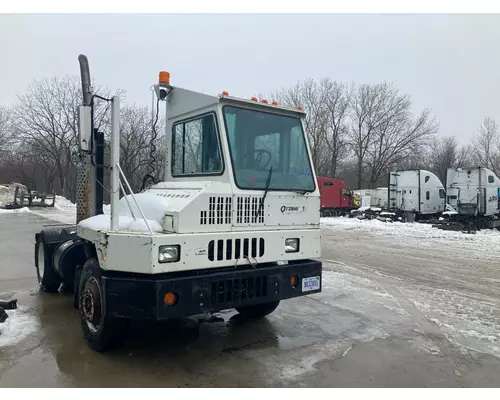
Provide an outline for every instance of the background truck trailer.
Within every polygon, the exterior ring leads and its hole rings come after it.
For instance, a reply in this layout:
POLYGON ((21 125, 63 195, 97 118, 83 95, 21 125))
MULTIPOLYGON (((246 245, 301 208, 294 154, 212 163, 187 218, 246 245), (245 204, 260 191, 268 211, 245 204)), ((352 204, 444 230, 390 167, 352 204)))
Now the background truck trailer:
POLYGON ((383 187, 371 189, 359 189, 354 191, 359 194, 361 199, 365 199, 361 201, 363 207, 388 208, 388 189, 383 187))
POLYGON ((342 180, 331 178, 318 176, 317 180, 320 193, 320 210, 321 216, 329 216, 346 215, 352 210, 356 208, 355 203, 354 193, 350 191, 346 184, 342 180))
POLYGON ((74 294, 74 305, 79 311, 81 326, 85 339, 94 350, 103 351, 119 342, 132 319, 161 320, 214 312, 234 308, 245 317, 262 317, 274 311, 281 300, 320 292, 322 275, 319 220, 320 197, 304 127, 304 112, 300 109, 288 108, 262 101, 232 97, 226 92, 213 96, 171 86, 169 73, 161 72, 153 93, 156 98, 156 122, 162 102, 165 106, 167 150, 164 182, 155 182, 152 174, 145 177, 146 187, 141 193, 134 194, 120 166, 120 98, 98 99, 111 103, 110 165, 104 165, 104 136, 94 129, 93 105, 97 95, 93 94, 87 57, 81 55, 79 59, 82 78, 83 103, 79 109, 78 167, 77 176, 77 224, 60 229, 43 230, 35 235, 35 264, 41 289, 55 293, 63 282, 74 294), (111 214, 102 214, 102 178, 104 170, 110 171, 111 214))
POLYGON ((389 209, 395 212, 404 214, 408 218, 424 219, 441 214, 445 209, 445 190, 443 185, 437 176, 430 171, 418 169, 419 170, 399 170, 391 172, 389 176, 389 186, 388 191, 389 205, 389 209))
POLYGON ((500 179, 489 169, 482 167, 477 167, 473 168, 449 168, 447 171, 446 185, 447 189, 447 203, 457 211, 460 216, 467 217, 492 217, 497 216, 500 212, 500 179))

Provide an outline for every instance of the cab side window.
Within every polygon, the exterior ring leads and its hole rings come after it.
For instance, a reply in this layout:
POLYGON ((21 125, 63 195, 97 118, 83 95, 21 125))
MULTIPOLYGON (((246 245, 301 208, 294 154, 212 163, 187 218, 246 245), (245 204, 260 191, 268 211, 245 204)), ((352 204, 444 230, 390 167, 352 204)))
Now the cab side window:
POLYGON ((172 175, 176 176, 206 174, 216 174, 222 172, 222 161, 217 127, 215 115, 211 113, 189 120, 174 124, 172 134, 172 175))

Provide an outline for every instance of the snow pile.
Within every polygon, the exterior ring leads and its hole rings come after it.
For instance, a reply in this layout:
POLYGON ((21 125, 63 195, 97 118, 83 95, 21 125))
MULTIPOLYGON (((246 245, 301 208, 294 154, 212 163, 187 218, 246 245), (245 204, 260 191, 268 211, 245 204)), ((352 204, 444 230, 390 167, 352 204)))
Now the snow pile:
MULTIPOLYGON (((143 212, 149 226, 153 232, 162 232, 163 219, 168 205, 167 199, 150 193, 140 193, 133 196, 143 212)), ((118 204, 118 212, 120 216, 119 221, 119 230, 138 232, 148 232, 148 228, 142 216, 131 195, 128 195, 121 198, 118 204)), ((105 214, 92 217, 80 222, 79 226, 95 230, 110 230, 110 211, 109 207, 105 207, 105 214)))
MULTIPOLYGON (((135 221, 133 217, 120 215, 119 220, 119 228, 121 231, 142 232, 149 232, 148 228, 142 217, 137 217, 135 221)), ((82 227, 98 231, 110 230, 110 215, 103 214, 88 218, 80 222, 78 225, 82 227)), ((148 219, 147 222, 153 232, 162 232, 162 227, 157 221, 148 219)))
POLYGON ((9 346, 13 346, 15 345, 28 336, 36 331, 38 327, 38 321, 36 317, 28 312, 26 308, 22 307, 18 307, 18 309, 12 310, 5 310, 9 316, 5 322, 0 324, 0 349, 9 346))
POLYGON ((0 185, 0 207, 5 207, 5 206, 14 202, 14 199, 16 187, 19 187, 20 192, 21 191, 26 191, 26 187, 24 185, 17 183, 13 183, 9 185, 0 185))
POLYGON ((56 195, 55 204, 55 208, 59 210, 76 210, 76 204, 72 203, 71 201, 62 196, 60 196, 56 195))

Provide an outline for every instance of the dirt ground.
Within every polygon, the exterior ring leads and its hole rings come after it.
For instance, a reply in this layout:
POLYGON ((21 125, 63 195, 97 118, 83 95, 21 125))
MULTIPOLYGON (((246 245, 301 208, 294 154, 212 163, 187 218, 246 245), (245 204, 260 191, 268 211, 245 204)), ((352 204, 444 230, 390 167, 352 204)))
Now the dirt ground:
POLYGON ((0 387, 345 387, 485 387, 500 386, 500 260, 497 256, 498 237, 487 237, 488 241, 468 241, 457 236, 432 237, 431 231, 384 234, 336 226, 323 229, 323 292, 313 296, 286 301, 269 317, 256 322, 242 321, 233 310, 223 313, 224 322, 204 322, 192 317, 176 323, 136 325, 123 347, 111 353, 99 354, 92 351, 83 341, 77 314, 68 295, 51 295, 38 292, 33 259, 34 233, 50 221, 26 212, 16 215, 0 215, 0 298, 18 297, 20 306, 0 328, 0 387), (490 251, 470 251, 481 246, 492 246, 490 251))

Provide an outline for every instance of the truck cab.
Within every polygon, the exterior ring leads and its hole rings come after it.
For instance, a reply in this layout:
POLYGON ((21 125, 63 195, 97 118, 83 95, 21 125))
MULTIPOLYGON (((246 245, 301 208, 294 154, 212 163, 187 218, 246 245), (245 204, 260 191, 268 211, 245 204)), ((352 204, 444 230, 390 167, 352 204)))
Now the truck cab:
POLYGON ((457 210, 460 215, 475 216, 493 216, 498 214, 500 210, 500 204, 499 200, 500 190, 500 180, 491 169, 481 167, 473 168, 451 168, 447 170, 447 197, 448 203, 457 210))
MULTIPOLYGON (((160 75, 160 81, 155 87, 158 105, 165 104, 167 149, 164 180, 154 184, 139 193, 132 193, 119 165, 119 99, 112 98, 111 169, 111 215, 84 215, 71 234, 54 234, 50 246, 45 246, 43 232, 37 236, 36 262, 41 286, 62 281, 74 287, 75 306, 79 309, 84 336, 91 347, 99 351, 107 349, 126 323, 133 319, 161 320, 214 312, 234 308, 246 317, 262 317, 274 311, 282 300, 321 292, 322 269, 320 258, 320 198, 304 125, 304 113, 301 109, 289 108, 262 100, 235 98, 224 92, 218 95, 208 95, 173 86, 160 75), (46 252, 61 253, 64 246, 75 248, 72 256, 64 256, 46 258, 46 252), (47 273, 54 279, 43 279, 47 273)), ((91 137, 85 130, 93 124, 84 120, 93 113, 81 111, 81 138, 91 137)), ((80 201, 85 207, 85 187, 79 189, 80 201)), ((89 168, 89 163, 82 163, 82 168, 89 168)))

